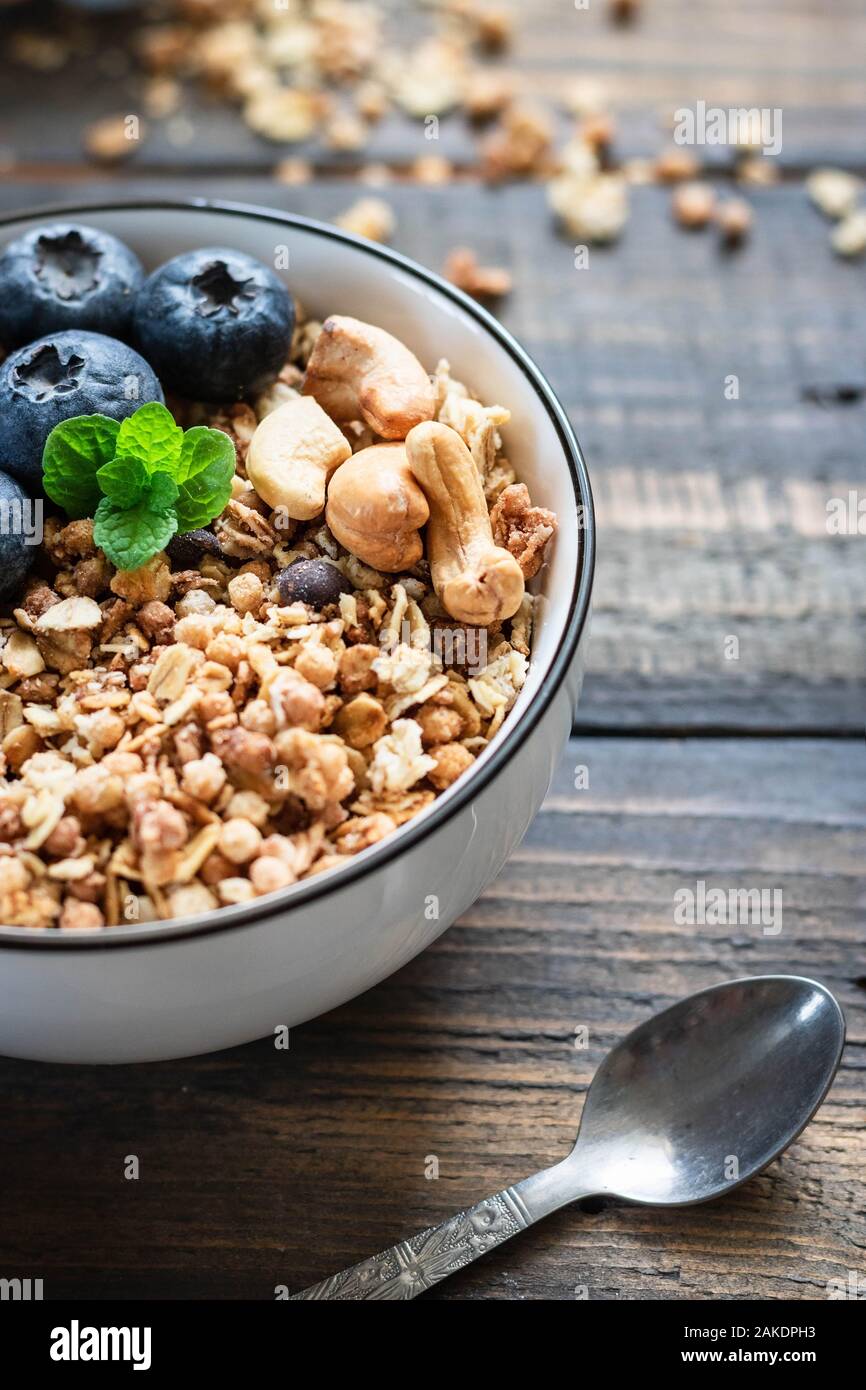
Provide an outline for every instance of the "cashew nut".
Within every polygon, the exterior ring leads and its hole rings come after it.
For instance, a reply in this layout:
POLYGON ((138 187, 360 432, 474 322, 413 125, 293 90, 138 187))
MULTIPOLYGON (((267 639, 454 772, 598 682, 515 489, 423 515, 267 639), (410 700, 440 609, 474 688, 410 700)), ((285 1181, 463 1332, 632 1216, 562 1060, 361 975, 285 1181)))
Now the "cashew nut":
POLYGON ((342 432, 313 398, 297 396, 270 413, 258 424, 248 448, 246 463, 247 476, 259 495, 272 508, 283 507, 291 519, 310 520, 324 509, 327 482, 333 472, 351 456, 351 447, 342 432))
POLYGON ((410 472, 405 445, 393 443, 374 445, 359 451, 337 471, 329 485, 326 518, 328 526, 337 540, 363 562, 382 572, 398 572, 412 567, 422 558, 423 546, 419 530, 428 520, 429 509, 425 496, 410 472))
POLYGON ((305 395, 314 397, 333 420, 341 424, 362 418, 376 434, 387 440, 403 440, 413 426, 433 418, 435 402, 432 384, 421 363, 400 341, 382 329, 350 317, 332 316, 324 322, 308 362, 303 389, 305 395))
POLYGON ((485 626, 515 614, 524 596, 524 578, 518 562, 508 551, 494 544, 488 511, 478 470, 461 436, 449 426, 430 421, 416 426, 405 440, 409 465, 429 504, 430 516, 427 528, 427 553, 434 590, 448 613, 459 621, 485 626))

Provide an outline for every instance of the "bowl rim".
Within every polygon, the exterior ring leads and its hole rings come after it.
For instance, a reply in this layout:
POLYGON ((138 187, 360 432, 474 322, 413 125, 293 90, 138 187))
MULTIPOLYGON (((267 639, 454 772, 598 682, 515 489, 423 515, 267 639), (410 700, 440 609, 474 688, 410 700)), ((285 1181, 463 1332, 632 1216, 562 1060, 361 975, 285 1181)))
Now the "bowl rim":
POLYGON ((583 454, 567 416, 547 378, 519 342, 488 310, 436 273, 398 251, 308 216, 254 204, 202 197, 187 198, 137 197, 39 206, 0 215, 0 229, 37 219, 58 219, 117 212, 204 212, 297 227, 305 232, 351 246, 416 278, 453 302, 478 323, 524 373, 542 403, 560 441, 573 486, 579 521, 578 561, 563 630, 547 672, 525 708, 479 770, 431 804, 426 814, 399 827, 394 835, 348 859, 347 864, 237 907, 223 907, 185 919, 116 925, 92 931, 67 931, 0 925, 0 949, 75 950, 112 950, 183 941, 225 931, 239 931, 345 888, 378 870, 428 836, 468 805, 504 769, 514 750, 525 742, 565 681, 588 619, 595 563, 595 515, 589 475, 583 454))

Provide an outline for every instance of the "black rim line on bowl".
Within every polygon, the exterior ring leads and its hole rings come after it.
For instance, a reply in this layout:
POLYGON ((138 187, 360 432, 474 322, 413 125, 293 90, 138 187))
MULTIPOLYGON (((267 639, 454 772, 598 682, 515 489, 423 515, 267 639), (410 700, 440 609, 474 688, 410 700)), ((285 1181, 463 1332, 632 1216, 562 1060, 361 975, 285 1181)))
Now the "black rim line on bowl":
POLYGON ((380 845, 371 846, 339 868, 235 908, 222 907, 192 919, 110 926, 91 933, 0 925, 0 949, 104 950, 183 940, 216 932, 244 930, 265 918, 307 904, 376 871, 427 836, 466 806, 491 782, 538 723, 566 676, 588 616, 595 560, 595 522, 591 485, 582 452, 566 415, 545 375, 511 334, 483 307, 443 278, 396 251, 303 215, 216 199, 185 199, 141 199, 43 206, 0 215, 0 228, 33 220, 121 212, 209 212, 258 221, 295 226, 316 235, 347 244, 396 267, 433 287, 480 323, 528 377, 543 404, 559 438, 572 478, 576 505, 583 510, 579 530, 578 563, 565 626, 546 676, 520 718, 492 751, 488 762, 448 799, 433 801, 427 814, 405 824, 380 845))

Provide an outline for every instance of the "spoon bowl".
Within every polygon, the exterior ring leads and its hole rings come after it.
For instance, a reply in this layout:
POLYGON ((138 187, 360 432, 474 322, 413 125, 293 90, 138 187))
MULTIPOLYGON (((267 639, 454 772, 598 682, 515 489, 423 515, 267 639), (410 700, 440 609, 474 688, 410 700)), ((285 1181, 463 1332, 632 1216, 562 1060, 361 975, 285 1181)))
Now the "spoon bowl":
POLYGON ((845 1039, 844 1017, 832 994, 817 982, 794 976, 762 976, 731 981, 690 996, 640 1025, 610 1052, 597 1071, 587 1095, 575 1146, 567 1158, 481 1201, 472 1208, 294 1296, 306 1300, 410 1299, 547 1215, 584 1197, 604 1195, 643 1205, 672 1206, 703 1202, 729 1191, 765 1168, 798 1136, 824 1099, 837 1069, 845 1039))
POLYGON ((588 1091, 572 1159, 594 1194, 608 1194, 633 1202, 656 1205, 690 1204, 710 1200, 760 1172, 798 1136, 824 1099, 838 1066, 845 1037, 844 1018, 833 996, 819 983, 793 976, 770 976, 741 979, 710 988, 679 1002, 638 1027, 605 1057, 588 1091))

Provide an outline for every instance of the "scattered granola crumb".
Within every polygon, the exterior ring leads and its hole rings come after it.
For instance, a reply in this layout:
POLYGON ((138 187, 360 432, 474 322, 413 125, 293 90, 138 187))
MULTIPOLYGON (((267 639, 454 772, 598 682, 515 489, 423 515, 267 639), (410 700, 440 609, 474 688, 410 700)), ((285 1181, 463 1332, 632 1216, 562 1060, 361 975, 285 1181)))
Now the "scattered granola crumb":
POLYGON ((393 235, 395 228, 395 218, 390 205, 381 198, 371 197, 364 197, 355 202, 335 219, 338 226, 357 235, 379 242, 388 242, 393 235))
POLYGON ((700 171, 700 164, 695 154, 681 146, 673 146, 656 157, 653 167, 655 178, 662 183, 672 183, 692 181, 698 178, 700 171))
POLYGON ((442 115, 459 105, 462 99, 467 78, 466 56, 462 45, 451 38, 434 36, 424 40, 413 50, 395 61, 389 83, 391 94, 399 106, 410 115, 420 119, 442 115))
POLYGON ((554 133, 551 120, 544 108, 528 102, 515 102, 507 107, 502 114, 496 127, 486 139, 483 150, 483 167, 488 180, 495 181, 511 176, 527 176, 546 171, 551 153, 554 133))
POLYGON ((612 21, 617 24, 626 25, 632 23, 640 13, 641 0, 608 0, 608 12, 612 21))
POLYGON ((723 244, 730 248, 737 246, 747 237, 752 227, 753 217, 751 208, 745 199, 728 199, 719 206, 716 215, 716 221, 723 244))
POLYGON ((607 156, 614 141, 616 133, 616 124, 612 116, 608 114, 596 114, 585 117, 580 124, 578 131, 578 139, 584 143, 597 156, 607 156))
POLYGON ((580 117, 602 114, 609 109, 610 102, 608 92, 603 82, 592 76, 582 75, 570 80, 562 96, 562 104, 570 114, 580 117))
POLYGON ((515 94, 515 83, 511 74, 490 68, 479 68, 472 71, 465 96, 465 108, 470 120, 482 122, 494 119, 512 102, 515 94))
POLYGON ((19 29, 12 34, 7 51, 13 62, 38 72, 54 72, 64 67, 70 55, 69 47, 58 37, 34 30, 19 29))
POLYGON ((507 10, 499 8, 477 8, 464 4, 464 12, 474 30, 474 35, 481 48, 491 52, 498 52, 510 46, 513 35, 513 17, 507 10))
POLYGON ((298 186, 309 182, 313 176, 313 169, 308 161, 300 158, 295 157, 283 160, 274 167, 273 176, 276 181, 287 186, 298 186))
POLYGON ((827 167, 814 170, 806 180, 806 190, 811 200, 820 211, 833 220, 842 219, 855 210, 863 189, 863 183, 858 177, 844 170, 827 167))
POLYGON ((277 142, 293 143, 302 141, 312 136, 320 122, 323 111, 323 101, 318 95, 301 89, 273 87, 265 83, 251 95, 244 108, 244 119, 251 129, 264 138, 277 142))
POLYGON ((326 122, 323 133, 325 142, 328 147, 337 151, 358 151, 364 147, 369 137, 369 127, 360 117, 350 112, 343 112, 336 115, 326 122))
POLYGON ((144 133, 144 128, 138 117, 121 114, 100 119, 87 127, 84 136, 85 153, 92 159, 100 163, 114 164, 130 158, 140 146, 144 133))
POLYGON ((771 158, 762 155, 745 157, 738 162, 737 169, 737 180, 740 184, 748 186, 767 187, 777 184, 780 180, 781 176, 778 168, 771 158))
POLYGON ((504 267, 479 265, 475 252, 465 247, 459 247, 451 251, 443 269, 444 276, 463 291, 479 299, 500 298, 510 293, 512 288, 512 277, 504 267))
POLYGON ((164 119, 177 111, 182 101, 182 90, 179 83, 172 78, 159 76, 150 80, 144 88, 143 98, 146 114, 153 119, 164 119))
POLYGON ((389 107, 389 99, 386 87, 380 82, 368 79, 357 86, 354 95, 355 105, 359 115, 367 122, 375 123, 382 119, 389 107))
POLYGON ((714 218, 716 203, 715 193, 710 185, 698 182, 682 183, 676 187, 672 196, 672 211, 677 224, 689 230, 698 230, 704 228, 714 218))
POLYGON ((831 245, 835 253, 846 258, 858 258, 866 252, 866 210, 859 210, 848 214, 842 218, 834 229, 830 237, 831 245))
POLYGON ((603 244, 617 239, 625 226, 628 216, 628 185, 623 175, 616 173, 599 173, 590 169, 584 172, 569 169, 552 180, 548 187, 548 196, 551 206, 570 235, 588 242, 603 244))
POLYGON ((409 175, 412 180, 421 184, 434 185, 442 185, 447 183, 452 179, 454 171, 451 162, 443 156, 431 154, 417 157, 410 166, 409 175))

